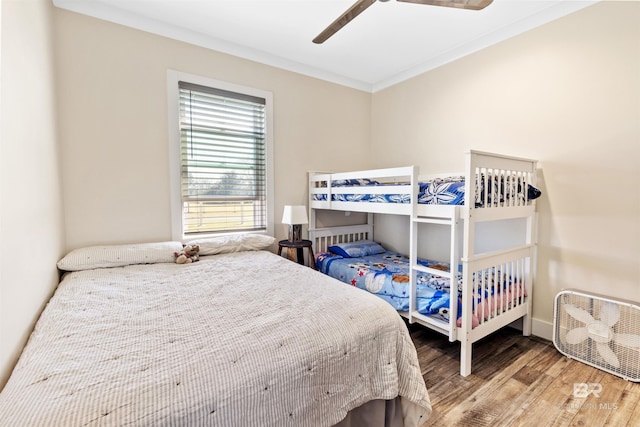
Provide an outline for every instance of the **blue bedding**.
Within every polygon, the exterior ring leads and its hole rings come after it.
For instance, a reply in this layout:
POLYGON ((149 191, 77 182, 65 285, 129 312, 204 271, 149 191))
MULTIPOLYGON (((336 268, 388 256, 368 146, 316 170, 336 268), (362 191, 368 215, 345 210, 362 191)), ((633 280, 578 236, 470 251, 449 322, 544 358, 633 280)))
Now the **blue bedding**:
MULTIPOLYGON (((464 177, 460 176, 438 178, 428 182, 419 182, 418 204, 455 205, 464 205, 465 187, 464 177)), ((410 203, 410 196, 406 194, 332 194, 332 201, 355 202, 391 203, 410 203)), ((500 200, 493 200, 493 204, 505 202, 505 198, 516 197, 524 201, 523 181, 511 180, 502 177, 498 179, 490 177, 488 181, 490 186, 494 186, 495 194, 500 194, 500 200), (505 186, 512 187, 510 191, 505 191, 505 186)), ((374 180, 364 179, 335 180, 330 184, 335 187, 356 186, 380 186, 384 184, 374 180)), ((478 208, 483 205, 485 179, 483 175, 479 183, 481 187, 477 193, 475 204, 478 208)), ((525 183, 527 191, 527 199, 532 200, 540 197, 541 193, 538 189, 525 183)), ((326 201, 328 197, 324 194, 313 194, 313 200, 326 201)))
MULTIPOLYGON (((322 253, 317 256, 316 265, 319 270, 343 282, 370 292, 387 301, 398 311, 409 311, 409 259, 404 255, 388 251, 377 254, 354 258, 347 258, 331 253, 322 253)), ((418 311, 422 314, 438 317, 445 321, 449 320, 450 282, 449 278, 423 273, 418 273, 416 291, 418 311)), ((419 259, 418 263, 425 266, 449 272, 449 264, 419 259)), ((461 282, 461 274, 458 272, 458 286, 461 282)))
MULTIPOLYGON (((360 257, 345 257, 332 252, 319 253, 316 257, 316 265, 318 270, 343 282, 370 292, 391 304, 397 311, 408 311, 410 306, 409 290, 410 264, 407 256, 399 253, 387 251, 360 257)), ((493 267, 472 274, 473 288, 472 327, 476 327, 482 319, 487 320, 494 312, 514 303, 521 303, 527 294, 521 282, 506 274, 499 268, 493 267)), ((418 272, 416 288, 417 312, 449 322, 450 304, 450 280, 442 276, 418 272)), ((449 264, 418 258, 418 265, 449 272, 449 264)), ((462 295, 462 276, 460 267, 456 276, 458 295, 462 295)), ((460 327, 462 308, 461 299, 458 298, 456 323, 460 327)))

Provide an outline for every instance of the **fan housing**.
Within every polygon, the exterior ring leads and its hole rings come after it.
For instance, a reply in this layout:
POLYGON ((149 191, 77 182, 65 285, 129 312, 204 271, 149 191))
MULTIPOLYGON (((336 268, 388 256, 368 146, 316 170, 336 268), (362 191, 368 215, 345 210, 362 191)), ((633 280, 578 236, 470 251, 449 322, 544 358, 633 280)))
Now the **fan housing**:
POLYGON ((554 308, 554 327, 553 342, 558 351, 569 357, 630 381, 640 382, 640 307, 635 303, 596 294, 591 294, 569 289, 556 294, 554 308))

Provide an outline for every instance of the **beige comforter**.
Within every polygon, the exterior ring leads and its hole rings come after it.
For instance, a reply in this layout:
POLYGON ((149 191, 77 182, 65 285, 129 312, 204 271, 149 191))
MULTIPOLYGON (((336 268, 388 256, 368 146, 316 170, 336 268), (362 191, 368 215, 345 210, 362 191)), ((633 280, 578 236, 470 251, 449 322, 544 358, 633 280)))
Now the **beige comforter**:
POLYGON ((428 395, 417 361, 416 352, 401 317, 386 303, 372 295, 265 251, 255 251, 203 257, 200 262, 184 265, 165 263, 90 270, 67 274, 44 311, 10 379, 0 395, 0 426, 100 426, 104 425, 161 426, 330 426, 342 420, 348 411, 372 399, 391 399, 400 394, 406 425, 420 425, 432 411, 428 395))

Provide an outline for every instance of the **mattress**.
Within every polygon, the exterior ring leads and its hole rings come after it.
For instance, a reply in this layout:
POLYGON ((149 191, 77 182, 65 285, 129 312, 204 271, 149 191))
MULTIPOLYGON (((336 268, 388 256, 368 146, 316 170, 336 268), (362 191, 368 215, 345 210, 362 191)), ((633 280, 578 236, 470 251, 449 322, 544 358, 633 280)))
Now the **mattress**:
MULTIPOLYGON (((475 203, 476 207, 484 206, 485 188, 487 186, 487 197, 489 205, 496 205, 515 198, 518 204, 523 204, 528 200, 533 200, 541 196, 540 190, 528 184, 520 177, 490 177, 486 180, 489 185, 485 185, 485 176, 476 181, 476 198, 475 203), (500 196, 492 201, 492 186, 495 194, 500 196)), ((446 205, 465 205, 465 180, 463 176, 450 176, 419 183, 418 204, 446 205)), ((331 194, 331 201, 346 202, 393 203, 410 203, 410 195, 406 193, 373 194, 359 193, 352 194, 340 192, 331 194)), ((331 181, 332 188, 351 187, 384 186, 385 184, 376 180, 364 179, 349 179, 331 181)), ((321 193, 312 195, 312 200, 321 201, 328 201, 329 195, 321 193)), ((394 187, 400 184, 394 182, 394 187)))
MULTIPOLYGON (((316 254, 316 266, 318 270, 349 285, 367 291, 385 301, 398 311, 410 311, 410 262, 406 255, 390 251, 386 251, 363 256, 349 257, 330 252, 316 254)), ((473 285, 469 288, 474 290, 475 298, 471 323, 474 328, 480 324, 480 318, 487 320, 496 311, 519 298, 526 297, 526 291, 520 282, 495 268, 473 274, 473 285)), ((451 281, 449 277, 421 272, 416 272, 416 308, 419 313, 446 322, 450 322, 451 302, 451 281)), ((445 272, 450 272, 449 263, 417 258, 418 265, 445 272)), ((459 296, 463 294, 462 269, 460 265, 454 282, 459 296)), ((461 327, 462 299, 459 297, 456 302, 456 324, 461 327)))
MULTIPOLYGON (((358 257, 345 257, 329 252, 318 254, 316 258, 316 265, 318 270, 345 283, 367 291, 386 301, 395 309, 399 311, 408 311, 410 306, 409 295, 410 264, 407 255, 389 251, 358 257)), ((450 286, 450 278, 418 272, 417 276, 416 295, 418 310, 421 314, 434 316, 448 322, 450 286)), ((418 258, 418 264, 427 267, 449 272, 449 264, 418 258)), ((461 284, 462 280, 461 274, 457 275, 457 284, 461 284)))
POLYGON ((0 396, 0 426, 206 425, 217 426, 331 426, 341 421, 350 410, 375 399, 393 399, 400 395, 405 425, 420 425, 432 411, 429 398, 407 327, 393 308, 374 296, 346 286, 332 278, 263 250, 206 256, 191 264, 163 263, 92 269, 67 273, 44 310, 16 366, 0 396))

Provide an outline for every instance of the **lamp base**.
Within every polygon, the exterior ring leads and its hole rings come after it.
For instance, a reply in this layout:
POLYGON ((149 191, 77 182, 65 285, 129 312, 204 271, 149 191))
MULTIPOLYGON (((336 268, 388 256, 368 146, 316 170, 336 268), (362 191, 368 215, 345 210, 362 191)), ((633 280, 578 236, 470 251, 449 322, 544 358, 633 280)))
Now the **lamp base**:
POLYGON ((294 225, 290 225, 289 230, 288 240, 292 242, 300 242, 302 239, 302 227, 299 223, 294 225))

